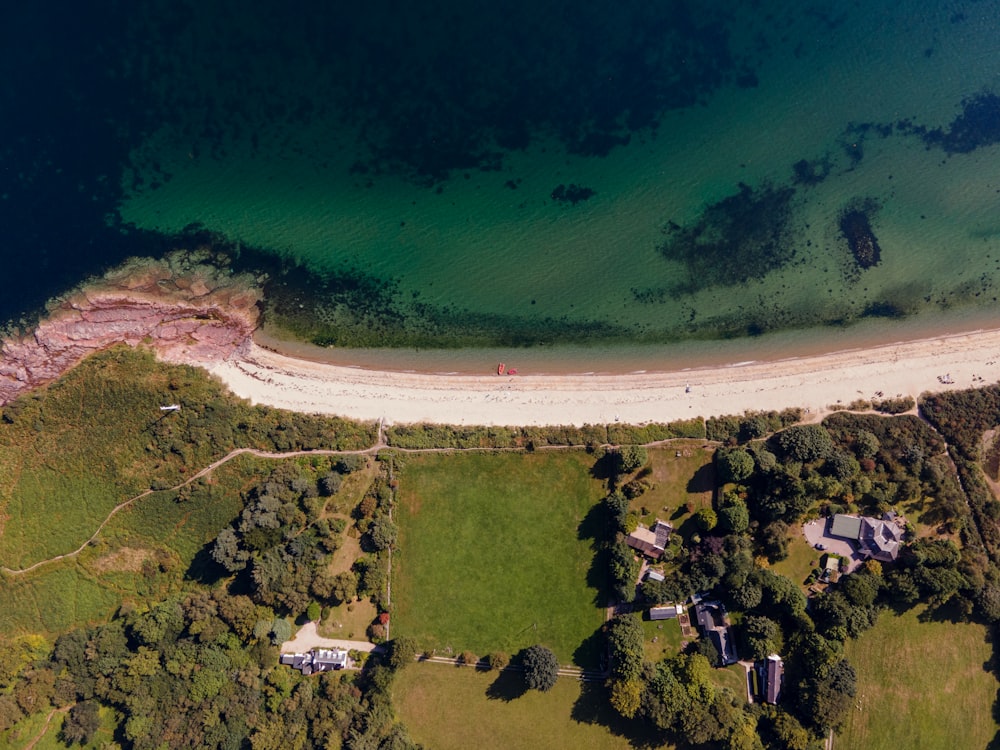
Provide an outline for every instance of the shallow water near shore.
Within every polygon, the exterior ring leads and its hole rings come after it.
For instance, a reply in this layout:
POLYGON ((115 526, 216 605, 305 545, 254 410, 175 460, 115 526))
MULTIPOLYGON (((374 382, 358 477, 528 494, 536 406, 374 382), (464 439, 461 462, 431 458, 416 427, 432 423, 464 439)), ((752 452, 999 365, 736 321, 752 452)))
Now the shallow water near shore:
POLYGON ((522 375, 564 375, 575 374, 616 375, 691 371, 693 379, 700 370, 740 367, 749 364, 784 361, 834 352, 862 350, 918 340, 953 336, 1000 327, 1000 318, 991 312, 968 308, 960 312, 890 323, 869 321, 845 328, 805 329, 723 341, 704 341, 657 345, 631 344, 578 346, 566 345, 508 348, 421 349, 393 348, 356 349, 320 346, 290 339, 266 327, 255 332, 254 340, 260 346, 291 357, 361 369, 400 372, 473 375, 495 373, 500 363, 522 375))

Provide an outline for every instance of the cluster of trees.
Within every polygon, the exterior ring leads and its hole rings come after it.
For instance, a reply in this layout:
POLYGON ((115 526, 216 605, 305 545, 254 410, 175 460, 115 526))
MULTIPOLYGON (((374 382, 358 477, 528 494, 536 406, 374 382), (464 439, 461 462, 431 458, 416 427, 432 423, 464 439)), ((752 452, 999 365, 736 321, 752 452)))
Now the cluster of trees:
POLYGON ((980 444, 984 433, 1000 424, 1000 386, 993 385, 984 388, 927 395, 922 398, 920 405, 921 412, 948 441, 950 452, 967 495, 979 537, 971 538, 972 528, 963 535, 968 537, 966 546, 978 546, 990 557, 990 578, 995 578, 997 567, 1000 563, 1000 504, 987 484, 981 463, 980 444))
MULTIPOLYGON (((90 742, 102 728, 100 706, 111 707, 121 723, 113 731, 129 747, 283 748, 293 746, 341 746, 354 750, 417 750, 404 728, 394 720, 390 690, 393 673, 414 658, 415 644, 405 640, 391 643, 384 657, 371 657, 362 673, 327 673, 308 677, 277 663, 278 645, 293 636, 292 618, 303 613, 312 620, 320 616, 318 600, 337 604, 370 593, 381 602, 386 586, 386 562, 378 552, 363 556, 351 570, 336 572, 329 567, 330 554, 339 547, 347 521, 324 518, 323 507, 340 490, 344 475, 365 466, 365 457, 352 456, 281 463, 243 494, 244 510, 209 546, 211 557, 231 576, 214 588, 191 582, 186 590, 147 607, 125 606, 108 624, 74 630, 60 637, 50 651, 40 639, 0 640, 0 732, 30 715, 58 708, 68 708, 61 737, 68 744, 90 742)), ((371 515, 357 509, 358 523, 367 522, 368 543, 380 548, 378 514, 388 510, 392 494, 387 471, 369 489, 371 515)))
MULTIPOLYGON (((639 593, 647 605, 687 600, 693 592, 709 592, 741 615, 736 630, 741 657, 756 660, 780 652, 786 660, 785 693, 780 707, 747 707, 701 677, 721 660, 711 641, 701 637, 683 653, 652 665, 643 661, 643 629, 635 616, 619 617, 606 626, 612 669, 609 685, 612 706, 623 716, 649 722, 693 744, 715 743, 725 747, 809 747, 846 717, 856 691, 854 670, 844 657, 844 643, 874 625, 883 608, 929 601, 933 605, 959 605, 959 611, 1000 614, 1000 588, 984 569, 982 555, 942 540, 913 542, 885 578, 880 562, 871 562, 812 600, 810 608, 798 582, 782 577, 760 563, 785 557, 791 528, 813 508, 879 514, 901 501, 933 496, 930 512, 941 522, 963 528, 968 522, 961 488, 948 468, 942 437, 917 418, 837 414, 821 425, 797 425, 776 430, 761 414, 716 422, 712 428, 726 433, 726 444, 716 452, 716 473, 724 486, 714 508, 695 515, 682 548, 667 562, 664 581, 644 581, 639 593)), ((610 574, 619 595, 634 582, 637 563, 620 541, 630 519, 627 494, 612 490, 604 501, 609 520, 610 574)))
POLYGON ((642 720, 693 745, 712 744, 735 750, 761 747, 756 732, 757 716, 744 708, 745 701, 727 689, 718 689, 710 679, 711 664, 704 655, 695 651, 670 656, 653 665, 643 659, 644 633, 637 614, 627 614, 615 618, 607 624, 606 631, 612 668, 609 683, 611 705, 621 714, 630 719, 642 720))
MULTIPOLYGON (((211 547, 211 557, 230 574, 236 574, 255 602, 295 614, 304 612, 315 595, 325 600, 344 597, 357 592, 357 581, 342 580, 330 574, 328 568, 329 555, 340 546, 346 521, 319 517, 325 503, 323 495, 339 488, 340 472, 356 466, 356 462, 337 462, 326 472, 318 471, 309 465, 286 462, 274 468, 264 481, 244 493, 244 509, 232 525, 222 530, 211 547)), ((350 572, 341 577, 354 577, 350 572)))
POLYGON ((725 444, 761 439, 768 435, 800 422, 803 416, 803 410, 796 408, 790 408, 780 411, 748 412, 741 416, 733 415, 709 418, 706 422, 706 439, 725 444))
POLYGON ((124 610, 106 625, 74 630, 58 638, 52 651, 7 676, 4 686, 14 689, 0 697, 0 729, 5 729, 23 716, 47 711, 54 707, 70 707, 61 734, 67 744, 90 742, 101 727, 99 705, 111 707, 125 717, 117 733, 127 746, 138 748, 280 748, 297 746, 412 749, 416 747, 393 718, 388 691, 390 668, 380 664, 365 673, 329 673, 307 677, 277 663, 277 650, 272 641, 278 619, 273 610, 221 586, 171 598, 144 611, 124 610))

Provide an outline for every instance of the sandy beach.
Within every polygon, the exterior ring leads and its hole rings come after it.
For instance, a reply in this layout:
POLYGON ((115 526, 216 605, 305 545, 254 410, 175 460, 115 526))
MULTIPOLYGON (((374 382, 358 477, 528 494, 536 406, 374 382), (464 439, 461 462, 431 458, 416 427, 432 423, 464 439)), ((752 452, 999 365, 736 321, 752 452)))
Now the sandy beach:
POLYGON ((660 422, 799 406, 818 416, 837 403, 847 404, 858 399, 886 398, 985 385, 1000 380, 1000 330, 983 330, 889 345, 769 362, 753 362, 672 372, 619 375, 446 375, 378 371, 320 363, 284 356, 251 343, 229 359, 210 368, 236 394, 257 403, 299 411, 333 414, 363 420, 383 420, 387 423, 428 423, 482 425, 576 425, 619 422, 630 423, 660 422))

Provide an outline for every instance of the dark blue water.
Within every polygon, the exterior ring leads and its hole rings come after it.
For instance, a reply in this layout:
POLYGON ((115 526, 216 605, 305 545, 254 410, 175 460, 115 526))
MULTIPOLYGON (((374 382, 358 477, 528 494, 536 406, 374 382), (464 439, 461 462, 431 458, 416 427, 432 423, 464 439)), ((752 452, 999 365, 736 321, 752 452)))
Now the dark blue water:
POLYGON ((262 265, 297 257, 305 266, 288 276, 272 271, 273 299, 321 340, 339 326, 365 345, 640 340, 735 335, 989 303, 996 293, 996 257, 988 175, 997 165, 1000 111, 990 71, 997 12, 982 2, 870 4, 830 8, 826 3, 677 1, 660 3, 567 2, 287 3, 120 2, 84 11, 69 2, 9 10, 0 60, 0 218, 3 228, 0 320, 34 310, 49 296, 131 254, 156 254, 201 231, 241 245, 243 263, 262 265), (860 209, 879 238, 880 256, 858 259, 838 221, 860 209))

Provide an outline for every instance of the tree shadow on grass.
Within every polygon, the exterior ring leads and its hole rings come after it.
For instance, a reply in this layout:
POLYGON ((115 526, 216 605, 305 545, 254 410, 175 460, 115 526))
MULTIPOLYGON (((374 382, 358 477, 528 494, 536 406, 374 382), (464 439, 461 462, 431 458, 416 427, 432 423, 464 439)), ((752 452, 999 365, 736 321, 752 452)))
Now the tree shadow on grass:
POLYGON ((606 667, 606 638, 603 625, 589 636, 574 650, 572 662, 583 669, 603 671, 606 667))
POLYGON ((494 700, 501 700, 505 702, 509 702, 521 697, 528 691, 523 674, 520 670, 505 669, 499 673, 497 677, 489 686, 486 691, 487 698, 494 700))
POLYGON ((580 695, 574 704, 571 713, 572 719, 579 723, 603 726, 614 735, 625 738, 633 748, 654 748, 661 747, 668 743, 669 737, 649 723, 641 720, 629 720, 619 715, 610 705, 609 692, 602 682, 583 682, 580 695))
POLYGON ((591 476, 595 479, 603 481, 610 481, 616 476, 616 454, 608 450, 604 455, 597 459, 591 469, 591 476))
POLYGON ((696 493, 711 492, 715 490, 715 473, 713 464, 710 462, 703 465, 696 471, 687 484, 686 490, 690 493, 696 493))
POLYGON ((595 606, 601 608, 606 606, 611 596, 611 584, 609 576, 610 564, 609 557, 610 553, 605 544, 609 529, 610 519, 606 503, 600 502, 592 506, 577 528, 578 539, 591 541, 590 547, 594 552, 586 578, 587 585, 595 592, 593 602, 595 606))
POLYGON ((194 556, 185 574, 186 578, 207 585, 212 585, 216 583, 228 574, 225 568, 214 560, 211 554, 212 542, 203 546, 194 556))

